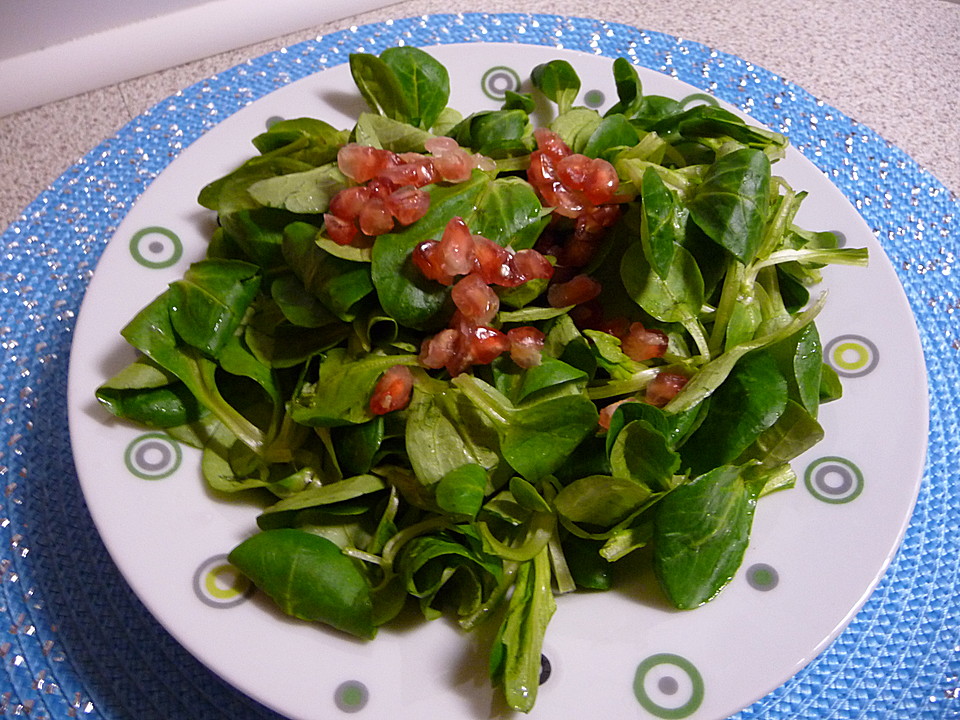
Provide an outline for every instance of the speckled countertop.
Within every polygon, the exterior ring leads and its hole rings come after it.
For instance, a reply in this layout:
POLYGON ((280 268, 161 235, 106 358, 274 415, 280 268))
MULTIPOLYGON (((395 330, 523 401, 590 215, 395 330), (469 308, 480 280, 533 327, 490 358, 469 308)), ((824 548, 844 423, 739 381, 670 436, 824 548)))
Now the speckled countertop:
MULTIPOLYGON (((576 0, 555 0, 549 6, 529 0, 461 0, 456 11, 545 12, 599 18, 675 35, 739 56, 794 83, 872 129, 910 155, 954 193, 960 193, 960 3, 950 0, 849 0, 841 3, 833 0, 733 0, 729 2, 682 0, 626 3, 597 0, 588 6, 576 0)), ((381 9, 318 26, 0 118, 0 229, 14 221, 31 201, 74 162, 137 115, 183 87, 269 51, 342 28, 392 18, 451 11, 451 4, 435 0, 409 0, 381 9)))

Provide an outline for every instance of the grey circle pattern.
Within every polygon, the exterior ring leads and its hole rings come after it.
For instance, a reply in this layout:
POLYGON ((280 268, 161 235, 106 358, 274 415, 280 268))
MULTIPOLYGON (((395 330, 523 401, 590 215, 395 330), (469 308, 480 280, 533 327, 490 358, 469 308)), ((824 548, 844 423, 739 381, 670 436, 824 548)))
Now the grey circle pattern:
POLYGON ((209 558, 198 567, 193 577, 193 589, 198 599, 206 605, 219 609, 224 609, 234 607, 246 601, 253 593, 255 589, 253 585, 237 571, 233 571, 235 575, 233 588, 211 592, 211 586, 215 586, 216 576, 229 562, 225 553, 209 558))
POLYGON ((585 105, 591 108, 598 108, 602 106, 606 100, 605 95, 602 91, 595 89, 585 92, 584 100, 585 105))
POLYGON ((779 574, 775 568, 768 564, 764 563, 756 563, 748 568, 746 574, 746 578, 749 585, 757 590, 766 592, 775 589, 779 583, 779 574))
POLYGON ((824 457, 814 462, 805 470, 805 484, 809 492, 818 499, 824 502, 832 504, 841 504, 851 502, 860 495, 864 487, 864 480, 863 475, 859 468, 849 460, 838 457, 824 457))
POLYGON ((826 346, 823 353, 825 361, 842 377, 853 378, 865 376, 872 372, 877 366, 879 362, 879 351, 875 343, 863 336, 854 334, 845 334, 832 339, 826 346))
POLYGON ((518 92, 520 88, 521 82, 520 78, 516 71, 508 67, 502 66, 497 66, 491 68, 485 72, 481 80, 481 85, 483 93, 488 97, 494 100, 503 100, 508 91, 514 92, 518 92))
POLYGON ((178 469, 182 459, 182 453, 177 442, 160 433, 148 433, 138 437, 128 445, 124 455, 124 459, 126 466, 130 472, 141 479, 158 480, 168 477, 178 469))
POLYGON ((336 706, 342 711, 346 713, 356 713, 362 710, 367 704, 369 700, 369 691, 365 684, 358 681, 351 680, 343 683, 336 688, 334 699, 336 706))

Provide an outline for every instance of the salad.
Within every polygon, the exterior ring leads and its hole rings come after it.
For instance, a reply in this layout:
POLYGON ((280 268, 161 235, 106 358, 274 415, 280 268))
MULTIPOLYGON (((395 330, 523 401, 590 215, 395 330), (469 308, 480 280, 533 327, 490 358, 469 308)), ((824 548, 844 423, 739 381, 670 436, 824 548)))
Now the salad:
POLYGON ((818 407, 841 396, 839 377, 823 361, 815 320, 826 299, 815 288, 827 263, 867 264, 866 249, 840 248, 835 234, 805 230, 793 222, 804 195, 772 171, 788 145, 785 136, 746 123, 703 96, 684 100, 645 95, 636 69, 623 57, 612 64, 619 101, 604 113, 576 104, 581 81, 570 64, 559 59, 534 68, 529 93, 507 92, 501 108, 464 115, 449 106, 449 76, 444 66, 419 48, 395 47, 376 55, 351 54, 350 71, 369 109, 343 130, 314 117, 280 120, 252 140, 258 154, 202 189, 198 201, 219 219, 205 256, 129 322, 122 332, 139 357, 96 391, 108 411, 201 449, 202 477, 216 492, 251 494, 263 504, 255 532, 230 552, 229 560, 287 614, 369 640, 411 603, 429 620, 450 613, 464 630, 496 622, 488 669, 510 708, 528 712, 537 700, 542 644, 559 595, 613 588, 623 558, 646 553, 656 572, 659 592, 678 609, 695 609, 720 593, 740 568, 759 498, 795 484, 791 461, 822 439, 818 407))

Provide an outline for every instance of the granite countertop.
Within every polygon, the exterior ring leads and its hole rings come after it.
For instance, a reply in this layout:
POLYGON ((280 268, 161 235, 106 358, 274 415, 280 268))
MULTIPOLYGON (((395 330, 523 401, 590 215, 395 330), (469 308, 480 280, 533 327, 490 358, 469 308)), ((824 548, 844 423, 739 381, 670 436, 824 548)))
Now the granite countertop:
MULTIPOLYGON (((954 193, 960 193, 960 92, 960 4, 952 0, 851 0, 841 3, 824 0, 704 2, 697 0, 626 4, 598 0, 587 8, 579 1, 555 0, 548 8, 528 0, 464 0, 456 7, 459 12, 545 12, 598 18, 670 34, 739 56, 796 84, 898 146, 954 193)), ((6 228, 40 192, 74 162, 130 120, 177 90, 266 52, 346 27, 393 18, 450 12, 450 5, 436 0, 409 0, 386 7, 310 28, 0 118, 0 228, 6 228)))

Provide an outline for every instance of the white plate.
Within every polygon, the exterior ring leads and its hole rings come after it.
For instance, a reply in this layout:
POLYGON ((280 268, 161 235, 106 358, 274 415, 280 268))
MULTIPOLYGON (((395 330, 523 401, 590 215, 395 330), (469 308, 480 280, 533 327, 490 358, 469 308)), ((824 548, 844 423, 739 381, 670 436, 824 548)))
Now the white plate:
MULTIPOLYGON (((878 242, 840 192, 796 150, 774 168, 796 188, 810 191, 797 222, 807 229, 840 231, 849 245, 870 248, 870 268, 831 267, 825 273, 830 299, 818 322, 828 359, 845 378, 845 398, 822 409, 826 440, 793 463, 800 480, 796 488, 760 501, 752 541, 739 575, 717 600, 696 611, 678 612, 664 607, 646 578, 614 592, 561 596, 544 645, 551 669, 531 718, 684 718, 715 720, 739 711, 789 679, 839 634, 873 590, 898 546, 914 504, 925 456, 927 420, 926 378, 916 327, 901 287, 878 242)), ((194 202, 201 186, 236 166, 254 151, 250 143, 271 118, 313 115, 345 129, 364 107, 344 64, 279 89, 230 117, 189 147, 154 181, 126 217, 102 257, 81 308, 72 350, 69 383, 70 428, 79 477, 96 525, 121 572, 152 613, 191 652, 234 686, 291 718, 310 720, 363 710, 367 717, 402 719, 491 717, 499 712, 485 672, 487 635, 466 635, 444 620, 382 631, 374 642, 364 643, 281 616, 257 596, 245 593, 225 564, 224 555, 254 530, 257 508, 242 499, 225 500, 208 493, 200 476, 198 452, 109 418, 94 401, 95 388, 134 357, 118 333, 130 318, 203 255, 214 219, 194 202)), ((452 73, 450 105, 465 113, 500 106, 492 97, 516 74, 525 79, 535 65, 560 56, 572 62, 584 80, 586 97, 609 104, 616 97, 609 58, 544 47, 507 44, 442 45, 429 49, 452 73)), ((682 97, 699 91, 670 77, 641 69, 645 93, 682 97)))

